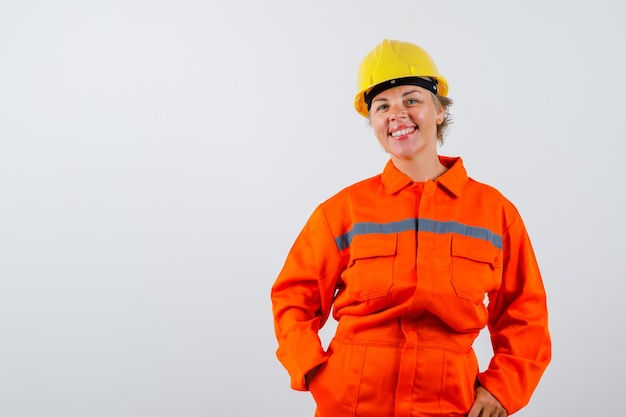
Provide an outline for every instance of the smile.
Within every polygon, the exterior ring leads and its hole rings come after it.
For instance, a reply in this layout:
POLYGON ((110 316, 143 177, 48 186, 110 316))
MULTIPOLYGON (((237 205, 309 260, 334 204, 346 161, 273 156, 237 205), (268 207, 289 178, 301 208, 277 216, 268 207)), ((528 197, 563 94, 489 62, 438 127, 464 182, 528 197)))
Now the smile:
POLYGON ((391 133, 391 136, 394 137, 398 137, 402 136, 407 135, 415 131, 415 128, 413 127, 409 128, 407 128, 395 131, 391 133))

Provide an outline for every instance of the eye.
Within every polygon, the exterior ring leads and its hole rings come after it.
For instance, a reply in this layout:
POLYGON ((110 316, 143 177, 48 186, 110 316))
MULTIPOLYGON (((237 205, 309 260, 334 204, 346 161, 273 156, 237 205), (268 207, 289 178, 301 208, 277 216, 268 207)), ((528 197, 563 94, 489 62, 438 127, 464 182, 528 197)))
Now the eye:
POLYGON ((414 105, 419 103, 420 101, 416 98, 408 98, 406 101, 407 105, 414 105))
POLYGON ((389 107, 388 104, 380 104, 380 105, 376 107, 376 111, 378 112, 386 110, 389 107))

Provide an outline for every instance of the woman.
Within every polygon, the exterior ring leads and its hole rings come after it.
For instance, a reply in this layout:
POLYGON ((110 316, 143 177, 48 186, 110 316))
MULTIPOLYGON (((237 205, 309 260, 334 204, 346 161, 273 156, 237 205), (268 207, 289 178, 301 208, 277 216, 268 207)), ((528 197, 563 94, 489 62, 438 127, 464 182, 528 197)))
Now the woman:
POLYGON ((440 416, 505 417, 527 404, 552 356, 547 321, 546 297, 540 273, 525 227, 515 207, 498 190, 467 177, 461 158, 438 156, 437 147, 449 123, 448 85, 428 53, 415 44, 385 40, 365 57, 359 69, 355 109, 369 121, 379 142, 390 158, 381 174, 349 186, 318 206, 297 238, 271 291, 279 359, 291 376, 292 389, 310 390, 317 404, 316 417, 402 416, 423 417, 440 416), (494 354, 486 370, 480 372, 472 344, 485 325, 490 331, 494 354), (332 310, 339 325, 326 352, 317 335, 332 310))

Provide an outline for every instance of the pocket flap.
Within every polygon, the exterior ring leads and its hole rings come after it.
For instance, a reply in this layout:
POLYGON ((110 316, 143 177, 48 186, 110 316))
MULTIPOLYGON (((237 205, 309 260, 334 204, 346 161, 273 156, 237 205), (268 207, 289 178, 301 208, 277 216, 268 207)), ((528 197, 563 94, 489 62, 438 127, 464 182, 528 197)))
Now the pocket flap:
POLYGON ((488 263, 495 267, 501 267, 501 261, 500 250, 492 245, 490 242, 480 239, 458 235, 452 235, 452 256, 461 257, 481 262, 488 263))
POLYGON ((397 234, 394 233, 390 234, 364 234, 354 236, 351 245, 351 256, 353 260, 367 258, 383 256, 392 256, 396 254, 397 246, 397 234))

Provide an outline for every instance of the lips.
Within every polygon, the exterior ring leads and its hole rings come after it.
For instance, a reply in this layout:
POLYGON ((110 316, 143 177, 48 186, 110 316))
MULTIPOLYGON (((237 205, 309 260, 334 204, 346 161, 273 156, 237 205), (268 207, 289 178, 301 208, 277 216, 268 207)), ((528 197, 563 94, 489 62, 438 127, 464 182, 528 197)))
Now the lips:
POLYGON ((391 132, 390 136, 394 138, 400 138, 411 134, 417 129, 414 127, 403 127, 403 128, 395 130, 391 132))

